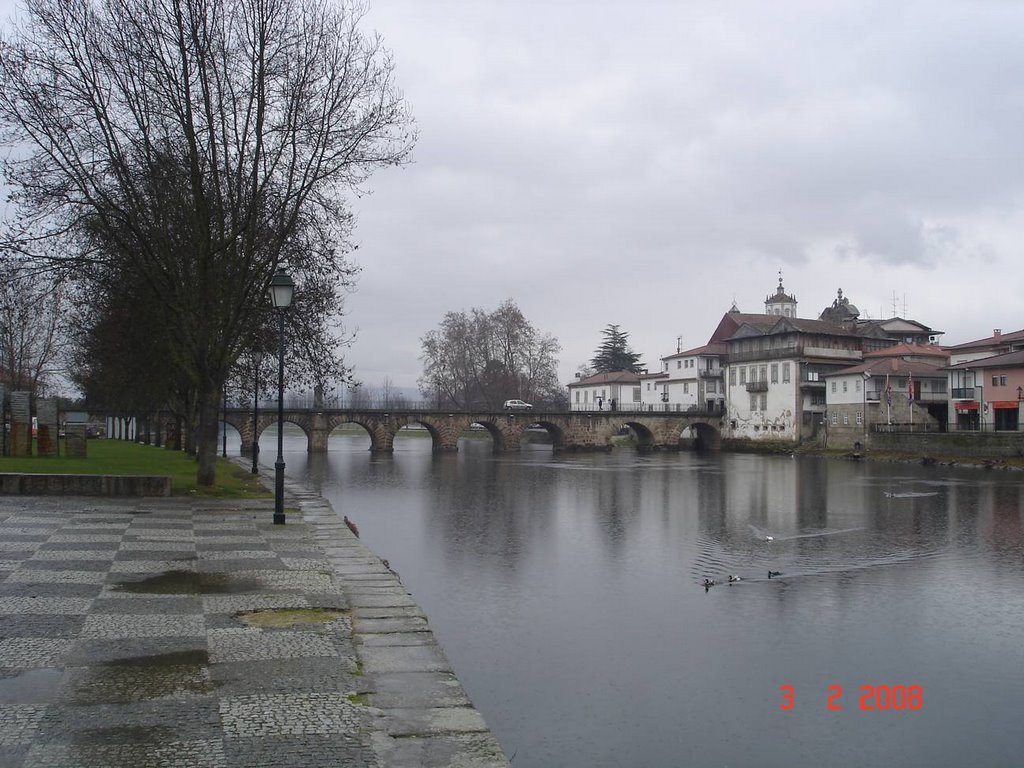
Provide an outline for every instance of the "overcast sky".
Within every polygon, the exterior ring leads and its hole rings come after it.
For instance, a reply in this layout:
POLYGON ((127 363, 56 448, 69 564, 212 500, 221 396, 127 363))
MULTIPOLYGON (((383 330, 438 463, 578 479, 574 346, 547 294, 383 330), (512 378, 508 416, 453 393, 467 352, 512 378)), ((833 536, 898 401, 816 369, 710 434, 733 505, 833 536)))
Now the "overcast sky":
POLYGON ((536 327, 560 339, 563 382, 594 354, 604 325, 618 323, 646 362, 656 367, 659 356, 704 343, 733 300, 743 312, 760 312, 780 272, 803 317, 816 317, 840 287, 865 317, 891 317, 896 312, 946 332, 942 340, 951 344, 1022 327, 1024 216, 1024 2, 862 2, 594 0, 503 1, 373 0, 364 27, 380 34, 396 59, 397 77, 419 125, 419 141, 412 165, 373 176, 370 195, 353 200, 361 277, 348 302, 348 324, 360 330, 348 357, 364 384, 414 386, 421 368, 419 339, 450 310, 494 307, 511 297, 536 327))

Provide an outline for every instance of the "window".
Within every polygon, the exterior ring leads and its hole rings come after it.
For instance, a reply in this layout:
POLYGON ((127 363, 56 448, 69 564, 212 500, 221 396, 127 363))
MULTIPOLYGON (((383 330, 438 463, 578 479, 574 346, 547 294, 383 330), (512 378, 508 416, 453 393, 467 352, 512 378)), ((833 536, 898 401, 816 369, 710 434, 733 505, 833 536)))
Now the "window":
POLYGON ((837 390, 837 383, 834 379, 831 383, 831 392, 836 394, 837 390))
POLYGON ((1006 386, 1007 384, 1007 378, 1005 375, 1001 375, 1000 378, 1000 386, 1006 386))
POLYGON ((790 363, 786 362, 782 364, 782 379, 783 383, 790 383, 790 363))
POLYGON ((746 383, 747 379, 747 371, 746 367, 739 367, 739 384, 742 385, 746 383))
POLYGON ((848 392, 848 381, 844 379, 843 382, 843 391, 844 393, 848 392))
POLYGON ((756 394, 752 393, 750 395, 750 410, 753 412, 757 410, 758 400, 756 394))
POLYGON ((997 376, 992 376, 992 386, 998 386, 999 384, 999 377, 997 376))
POLYGON ((767 410, 767 394, 760 394, 760 410, 765 411, 767 410))
POLYGON ((586 403, 588 402, 588 398, 589 392, 588 390, 584 390, 583 393, 583 402, 586 403))
POLYGON ((845 412, 843 414, 843 425, 848 427, 849 423, 849 414, 845 412))
POLYGON ((636 403, 641 401, 641 387, 633 387, 633 402, 636 403))
POLYGON ((863 413, 858 409, 855 413, 855 420, 857 425, 860 426, 863 424, 863 413))
POLYGON ((717 388, 715 380, 708 380, 706 390, 709 393, 717 393, 717 388))
POLYGON ((837 414, 833 412, 831 416, 831 422, 833 426, 837 426, 838 422, 838 418, 837 414))
POLYGON ((730 365, 729 370, 729 386, 736 386, 736 368, 730 365))
POLYGON ((646 385, 647 391, 650 391, 651 389, 651 383, 649 382, 648 381, 646 385))
POLYGON ((682 362, 684 361, 678 360, 677 361, 677 370, 682 368, 682 362))
POLYGON ((580 391, 576 389, 575 394, 575 402, 578 403, 580 402, 580 391))
POLYGON ((771 383, 778 383, 778 364, 771 364, 771 383))
POLYGON ((855 381, 855 391, 860 393, 861 389, 862 381, 860 377, 858 377, 855 381))
POLYGON ((759 380, 767 382, 767 366, 763 365, 759 367, 759 380))
POLYGON ((689 383, 684 381, 683 386, 683 394, 689 394, 689 383))

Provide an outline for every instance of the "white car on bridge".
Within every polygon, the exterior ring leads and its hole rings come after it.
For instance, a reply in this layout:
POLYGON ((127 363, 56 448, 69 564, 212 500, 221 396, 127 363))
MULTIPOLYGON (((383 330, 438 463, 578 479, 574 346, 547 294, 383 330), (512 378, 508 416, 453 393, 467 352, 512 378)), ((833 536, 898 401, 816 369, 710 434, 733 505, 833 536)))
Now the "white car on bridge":
POLYGON ((505 401, 504 406, 505 410, 530 410, 533 408, 532 404, 527 403, 519 399, 512 399, 505 401))

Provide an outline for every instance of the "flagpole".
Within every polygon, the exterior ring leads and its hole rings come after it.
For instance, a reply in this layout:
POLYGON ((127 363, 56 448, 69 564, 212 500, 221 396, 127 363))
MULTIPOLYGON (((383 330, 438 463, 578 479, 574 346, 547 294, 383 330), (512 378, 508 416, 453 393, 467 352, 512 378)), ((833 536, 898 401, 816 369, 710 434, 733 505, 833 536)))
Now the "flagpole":
POLYGON ((891 419, 891 388, 889 374, 886 374, 886 391, 887 413, 887 424, 890 425, 892 424, 891 419))
POLYGON ((910 409, 910 416, 911 432, 913 432, 914 418, 914 410, 913 412, 914 399, 912 373, 910 373, 908 377, 908 401, 910 409))

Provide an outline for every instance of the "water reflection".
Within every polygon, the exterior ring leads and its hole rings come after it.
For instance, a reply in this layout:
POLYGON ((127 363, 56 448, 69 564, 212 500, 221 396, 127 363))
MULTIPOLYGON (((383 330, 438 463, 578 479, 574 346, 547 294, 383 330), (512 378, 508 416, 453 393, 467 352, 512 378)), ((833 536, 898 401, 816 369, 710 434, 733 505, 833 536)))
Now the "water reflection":
POLYGON ((335 437, 326 456, 306 456, 303 442, 287 445, 288 474, 305 477, 360 526, 365 543, 392 562, 424 609, 470 695, 518 766, 833 765, 1010 765, 1018 761, 1023 742, 1016 715, 1024 705, 1024 685, 1009 684, 1024 666, 1024 543, 1020 475, 958 469, 740 455, 552 455, 548 448, 529 447, 517 456, 493 456, 487 440, 462 440, 458 455, 432 455, 428 440, 398 438, 394 456, 371 456, 368 439, 335 437), (926 704, 919 712, 866 712, 859 709, 860 685, 922 685, 926 704), (780 710, 779 685, 792 685, 798 693, 793 711, 780 710), (843 685, 842 712, 826 708, 829 685, 843 685), (706 576, 719 583, 707 592, 699 586, 706 576))

